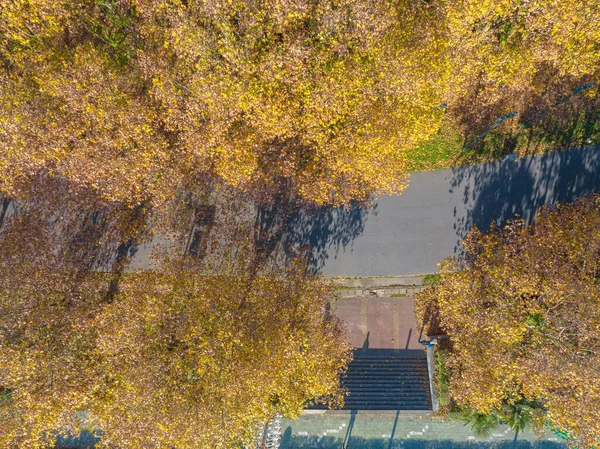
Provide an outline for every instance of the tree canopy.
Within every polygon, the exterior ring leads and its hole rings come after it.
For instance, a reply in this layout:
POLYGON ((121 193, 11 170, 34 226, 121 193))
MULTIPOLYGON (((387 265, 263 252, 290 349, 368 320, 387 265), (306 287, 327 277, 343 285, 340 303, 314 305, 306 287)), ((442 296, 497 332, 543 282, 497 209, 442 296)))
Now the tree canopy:
POLYGON ((279 178, 288 179, 297 195, 315 203, 344 203, 376 193, 399 193, 406 184, 404 150, 433 134, 439 126, 440 114, 431 111, 440 101, 440 80, 432 68, 445 64, 437 23, 438 11, 421 3, 356 0, 330 1, 134 1, 130 0, 66 1, 10 1, 0 11, 0 111, 0 187, 13 196, 26 189, 31 176, 40 171, 71 179, 74 188, 94 188, 107 200, 138 204, 150 198, 159 202, 177 187, 188 182, 205 182, 211 174, 219 183, 259 192, 268 191, 279 178))
POLYGON ((599 5, 585 0, 572 2, 505 0, 501 1, 341 0, 242 1, 28 0, 11 0, 0 7, 0 189, 16 197, 28 188, 32 176, 41 172, 70 179, 74 190, 94 188, 105 201, 126 201, 134 205, 150 200, 159 204, 183 184, 213 182, 267 195, 280 179, 286 179, 298 196, 310 202, 341 204, 373 194, 400 193, 407 183, 405 153, 439 131, 445 103, 452 118, 470 131, 486 126, 499 115, 519 111, 528 119, 579 85, 597 78, 600 71, 599 5))
POLYGON ((463 260, 449 259, 441 267, 441 278, 435 287, 424 292, 418 298, 417 307, 420 317, 437 316, 440 328, 450 336, 451 350, 448 362, 451 372, 450 390, 453 398, 459 406, 485 414, 525 401, 540 403, 547 412, 542 418, 556 428, 568 431, 577 447, 597 447, 600 431, 596 417, 600 406, 600 349, 598 345, 600 328, 600 198, 593 196, 571 205, 561 205, 553 209, 546 209, 537 216, 535 224, 526 227, 522 221, 514 221, 502 229, 494 228, 489 234, 474 230, 465 240, 465 255, 463 260))
POLYGON ((102 445, 134 448, 195 447, 229 448, 238 443, 249 443, 258 431, 258 427, 277 412, 292 417, 300 413, 306 401, 324 396, 335 402, 344 401, 338 378, 348 361, 349 353, 339 321, 328 313, 329 289, 317 276, 308 275, 301 259, 296 258, 284 267, 258 259, 250 239, 228 242, 224 233, 214 238, 222 247, 209 249, 217 254, 214 258, 182 252, 176 241, 161 252, 152 269, 144 271, 127 270, 119 272, 93 269, 94 264, 139 232, 107 234, 102 232, 110 218, 117 222, 119 211, 104 211, 94 217, 85 212, 76 233, 54 228, 54 214, 44 214, 46 204, 36 205, 21 205, 7 219, 0 234, 0 392, 0 446, 5 447, 46 447, 53 442, 56 432, 98 428, 103 432, 102 445))
POLYGON ((515 122, 527 122, 578 87, 597 80, 600 73, 600 33, 596 25, 600 19, 600 4, 583 0, 564 2, 558 0, 542 1, 499 0, 460 0, 444 2, 447 50, 452 63, 450 83, 447 92, 448 111, 469 133, 490 127, 498 116, 518 111, 519 117, 515 122))
MULTIPOLYGON (((293 417, 308 398, 331 395, 339 400, 338 378, 349 354, 337 322, 327 312, 328 291, 318 278, 307 274, 292 248, 284 248, 284 261, 273 256, 289 214, 301 203, 344 205, 378 194, 399 194, 407 186, 406 153, 439 131, 445 115, 471 132, 495 116, 518 110, 532 116, 580 84, 600 75, 600 3, 587 1, 531 0, 7 0, 0 3, 0 314, 0 444, 31 448, 49 441, 52 430, 96 426, 105 432, 105 442, 132 447, 226 447, 249 440, 256 426, 277 411, 293 417), (152 236, 166 236, 172 243, 146 272, 127 267, 133 250, 152 236), (245 213, 258 204, 257 216, 245 213)), ((435 304, 453 341, 454 400, 482 413, 530 400, 542 400, 553 425, 576 433, 585 444, 600 435, 588 412, 598 407, 597 357, 597 200, 593 200, 543 213, 534 229, 517 223, 488 235, 475 232, 467 240, 468 268, 447 261, 439 287, 421 298, 422 307, 435 304)))

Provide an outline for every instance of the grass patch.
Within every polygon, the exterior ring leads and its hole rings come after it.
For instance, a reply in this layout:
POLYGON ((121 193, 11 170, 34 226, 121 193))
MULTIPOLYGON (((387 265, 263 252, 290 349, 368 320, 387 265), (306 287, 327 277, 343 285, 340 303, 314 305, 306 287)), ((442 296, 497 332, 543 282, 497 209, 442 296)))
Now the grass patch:
POLYGON ((392 294, 391 297, 394 298, 404 297, 408 297, 408 294, 398 293, 394 294, 392 294))
MULTIPOLYGON (((571 100, 557 106, 549 108, 545 114, 517 122, 521 117, 509 119, 468 148, 463 146, 485 132, 485 129, 477 130, 467 130, 468 135, 448 122, 443 125, 441 131, 422 144, 407 151, 407 171, 423 171, 441 169, 501 160, 506 156, 512 154, 523 156, 548 152, 582 146, 600 144, 600 95, 588 93, 584 98, 575 97, 571 100)), ((488 125, 493 126, 493 119, 488 125)))
POLYGON ((442 132, 432 137, 431 139, 412 149, 407 152, 407 171, 422 171, 448 168, 454 166, 462 154, 462 138, 457 132, 442 132))
POLYGON ((449 356, 449 351, 445 349, 437 349, 434 353, 435 375, 435 386, 438 398, 439 404, 442 407, 447 407, 451 405, 450 385, 449 387, 450 379, 450 370, 447 368, 446 363, 449 356))
POLYGON ((434 286, 438 283, 441 278, 441 276, 438 272, 434 274, 426 274, 423 278, 423 284, 429 286, 434 286))

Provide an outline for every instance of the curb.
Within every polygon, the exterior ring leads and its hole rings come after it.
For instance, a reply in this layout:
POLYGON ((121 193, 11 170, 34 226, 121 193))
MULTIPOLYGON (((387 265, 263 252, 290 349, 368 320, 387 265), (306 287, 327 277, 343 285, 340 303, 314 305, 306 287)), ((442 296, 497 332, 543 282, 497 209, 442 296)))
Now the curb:
POLYGON ((439 402, 437 396, 436 390, 434 384, 435 371, 434 356, 434 352, 432 347, 427 346, 427 351, 426 355, 427 357, 428 373, 430 393, 431 402, 432 406, 432 410, 434 413, 439 411, 439 402))
POLYGON ((339 298, 362 297, 402 297, 404 296, 411 297, 429 287, 424 284, 424 275, 415 275, 411 276, 366 277, 362 278, 329 278, 334 288, 334 297, 339 298))
POLYGON ((367 414, 369 417, 374 418, 378 417, 387 418, 397 416, 405 417, 414 419, 423 418, 432 418, 433 412, 432 410, 398 410, 394 409, 386 410, 334 410, 303 410, 302 415, 318 415, 330 417, 341 417, 358 413, 362 415, 367 414))
POLYGON ((410 286, 423 286, 424 275, 415 275, 413 276, 397 276, 375 277, 347 278, 329 278, 333 285, 339 287, 345 287, 359 289, 378 287, 410 286))
POLYGON ((411 297, 429 287, 422 285, 417 286, 398 287, 371 289, 336 289, 334 292, 334 297, 338 298, 365 297, 411 297))

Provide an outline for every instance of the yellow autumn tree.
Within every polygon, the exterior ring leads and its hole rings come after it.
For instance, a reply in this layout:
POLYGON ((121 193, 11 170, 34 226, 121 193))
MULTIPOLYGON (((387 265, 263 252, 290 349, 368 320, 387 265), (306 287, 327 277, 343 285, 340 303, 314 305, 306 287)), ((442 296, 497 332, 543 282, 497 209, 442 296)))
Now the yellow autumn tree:
POLYGON ((404 151, 431 135, 439 128, 440 113, 431 111, 440 101, 442 72, 446 62, 439 23, 439 10, 421 2, 349 0, 335 1, 158 1, 110 0, 81 1, 13 0, 0 7, 0 179, 0 189, 17 197, 28 188, 31 176, 41 171, 70 179, 74 189, 96 189, 101 198, 139 204, 149 199, 159 203, 184 183, 205 182, 211 174, 216 182, 259 193, 268 192, 279 179, 289 180, 292 191, 309 202, 341 204, 376 193, 399 193, 406 184, 404 151))
POLYGON ((561 205, 554 209, 546 209, 537 216, 536 223, 527 227, 517 220, 503 229, 493 228, 487 235, 476 230, 466 238, 464 260, 448 260, 441 266, 441 278, 437 285, 419 295, 416 307, 421 318, 435 316, 439 326, 450 336, 450 355, 447 362, 451 372, 450 391, 458 406, 486 414, 506 406, 525 402, 541 404, 546 412, 541 420, 569 433, 573 445, 592 448, 598 445, 600 430, 596 417, 600 406, 600 349, 598 344, 600 333, 600 198, 593 196, 571 205, 561 205))
POLYGON ((439 130, 444 102, 451 117, 471 133, 489 125, 499 115, 519 110, 527 120, 579 86, 598 79, 600 37, 596 25, 600 19, 598 1, 470 0, 431 2, 413 0, 263 1, 173 0, 169 1, 101 0, 87 1, 13 0, 0 5, 0 190, 19 197, 30 188, 31 178, 40 172, 69 178, 75 191, 95 189, 104 201, 125 201, 134 206, 149 201, 160 205, 182 186, 192 183, 226 184, 267 197, 283 178, 295 194, 310 202, 341 204, 373 194, 400 193, 407 183, 405 153, 439 130))
POLYGON ((580 0, 566 2, 558 0, 459 0, 444 2, 447 48, 452 61, 451 78, 452 88, 447 90, 448 110, 468 131, 490 127, 498 116, 513 112, 521 113, 517 120, 526 121, 571 93, 573 89, 591 82, 597 82, 600 71, 600 35, 597 24, 600 20, 600 3, 580 0))
POLYGON ((297 416, 308 399, 333 394, 340 400, 339 375, 347 360, 347 347, 340 343, 341 328, 335 319, 324 312, 328 290, 314 281, 299 281, 301 267, 291 267, 284 273, 265 276, 263 272, 250 280, 243 275, 226 273, 208 277, 195 274, 193 267, 186 266, 170 272, 147 274, 129 279, 123 284, 121 297, 98 318, 100 351, 106 359, 105 363, 115 375, 114 383, 104 387, 96 404, 91 403, 88 410, 96 425, 105 432, 104 442, 127 447, 206 447, 229 448, 235 443, 248 443, 256 436, 257 426, 266 421, 276 412, 292 417, 297 416))
MULTIPOLYGON (((101 430, 103 447, 142 448, 230 448, 235 444, 250 443, 262 424, 276 413, 297 417, 307 400, 325 396, 336 402, 344 400, 338 378, 349 360, 349 350, 339 321, 327 312, 331 291, 317 276, 308 275, 300 257, 283 266, 257 256, 251 227, 242 222, 239 210, 220 212, 213 235, 203 235, 205 253, 190 250, 171 227, 173 238, 162 246, 150 270, 137 271, 128 265, 130 242, 142 242, 150 222, 142 210, 135 216, 128 207, 96 209, 97 201, 90 197, 88 210, 78 201, 62 195, 61 184, 48 182, 41 187, 54 186, 49 192, 40 187, 28 203, 13 202, 0 230, 0 369, 0 447, 12 448, 52 446, 58 432, 78 433, 82 429, 101 430), (230 219, 238 225, 224 226, 230 219)), ((179 223, 179 232, 188 235, 187 224, 179 223)))

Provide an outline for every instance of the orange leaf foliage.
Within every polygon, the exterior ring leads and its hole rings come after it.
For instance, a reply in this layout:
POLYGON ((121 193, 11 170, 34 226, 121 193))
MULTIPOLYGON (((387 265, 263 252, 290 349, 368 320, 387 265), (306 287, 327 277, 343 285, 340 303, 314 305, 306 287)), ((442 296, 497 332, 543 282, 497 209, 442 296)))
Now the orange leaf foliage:
POLYGON ((18 0, 0 9, 0 112, 0 189, 16 197, 28 189, 30 175, 42 171, 71 180, 76 189, 96 188, 103 199, 138 204, 149 199, 157 203, 171 197, 177 186, 213 175, 222 183, 257 192, 268 192, 279 178, 290 179, 294 191, 309 202, 341 204, 376 193, 399 193, 406 186, 405 151, 438 130, 440 116, 430 111, 442 92, 440 78, 430 69, 444 64, 435 9, 404 2, 354 0, 330 1, 145 1, 117 0, 95 1, 38 1, 18 0))
POLYGON ((441 279, 435 287, 424 292, 418 297, 417 308, 420 316, 436 311, 440 326, 450 336, 451 350, 449 365, 452 372, 451 393, 457 404, 484 413, 500 408, 503 403, 515 403, 522 399, 542 401, 547 410, 546 419, 556 428, 567 430, 574 438, 571 442, 579 447, 592 447, 597 445, 600 434, 597 412, 600 408, 600 310, 600 198, 596 196, 539 213, 535 224, 527 227, 517 220, 501 230, 494 228, 488 235, 475 230, 466 239, 465 267, 456 260, 449 259, 441 266, 441 279))
MULTIPOLYGON (((301 259, 294 259, 285 266, 264 261, 253 245, 252 228, 245 227, 240 209, 220 213, 214 236, 203 235, 204 249, 192 255, 179 245, 177 236, 159 252, 152 270, 136 271, 128 264, 124 242, 142 242, 149 221, 142 208, 95 208, 93 200, 87 210, 79 201, 61 196, 60 185, 47 183, 55 188, 24 203, 12 202, 13 209, 0 231, 0 448, 40 448, 52 445, 55 431, 77 432, 84 428, 103 431, 102 447, 145 448, 230 448, 235 444, 251 442, 261 424, 277 413, 292 417, 299 415, 306 401, 321 396, 342 403, 339 377, 350 356, 339 321, 327 312, 332 291, 316 276, 308 275, 301 259), (102 271, 107 261, 111 271, 102 271)), ((176 231, 189 236, 188 223, 179 222, 176 231)))

